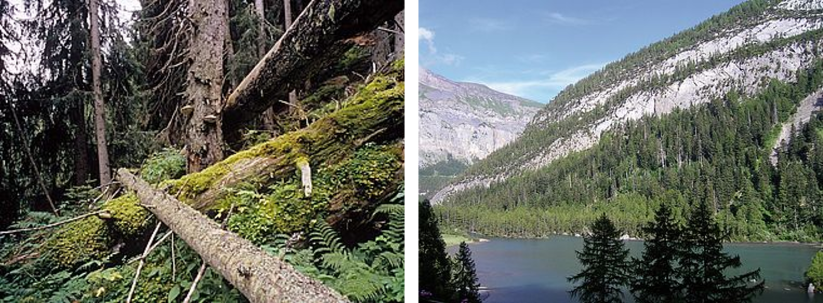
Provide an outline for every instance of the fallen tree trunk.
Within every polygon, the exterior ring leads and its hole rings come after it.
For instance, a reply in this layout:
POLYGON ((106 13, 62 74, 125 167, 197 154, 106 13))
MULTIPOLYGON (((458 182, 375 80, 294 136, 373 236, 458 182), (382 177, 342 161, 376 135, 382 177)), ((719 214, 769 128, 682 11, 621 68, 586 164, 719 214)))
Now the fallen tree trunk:
POLYGON ((269 180, 289 176, 297 170, 299 161, 306 160, 310 167, 321 168, 337 162, 357 148, 369 142, 388 142, 403 138, 403 116, 404 86, 401 76, 402 70, 398 70, 392 75, 378 77, 347 102, 346 106, 300 130, 291 132, 236 154, 197 173, 193 173, 167 183, 168 191, 174 193, 181 192, 180 198, 202 212, 216 205, 216 201, 225 193, 225 189, 242 182, 258 182, 265 185, 269 180))
POLYGON ((182 239, 208 263, 252 302, 349 302, 343 296, 319 282, 300 273, 287 263, 266 253, 250 242, 229 231, 222 229, 220 225, 204 216, 194 209, 182 203, 170 195, 154 188, 122 167, 117 173, 117 179, 136 193, 143 205, 182 239))
POLYGON ((288 109, 288 105, 281 102, 287 98, 289 92, 300 87, 310 76, 332 65, 346 51, 355 44, 354 38, 360 34, 374 29, 403 10, 403 0, 315 0, 310 3, 297 18, 294 23, 244 79, 228 98, 222 113, 222 126, 226 133, 238 130, 242 124, 253 119, 271 106, 275 112, 281 112, 288 109))

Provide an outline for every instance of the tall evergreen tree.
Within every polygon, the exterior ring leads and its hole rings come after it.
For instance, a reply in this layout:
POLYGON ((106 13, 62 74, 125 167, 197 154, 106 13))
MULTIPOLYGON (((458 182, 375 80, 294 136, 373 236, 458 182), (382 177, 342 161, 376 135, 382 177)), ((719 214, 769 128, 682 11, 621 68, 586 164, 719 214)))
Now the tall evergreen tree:
POLYGON ((456 289, 457 301, 462 302, 477 303, 481 302, 479 295, 479 285, 474 262, 471 255, 471 251, 465 242, 460 242, 459 249, 457 254, 455 257, 455 268, 453 268, 453 277, 452 281, 455 289, 456 289))
POLYGON ((573 297, 578 297, 582 303, 593 303, 622 302, 623 294, 621 288, 629 283, 629 266, 627 262, 629 251, 624 247, 624 243, 619 239, 621 232, 604 213, 591 225, 591 234, 585 237, 583 250, 577 252, 578 258, 583 268, 581 272, 569 278, 570 282, 582 282, 570 291, 573 297))
POLYGON ((451 269, 450 262, 445 250, 445 244, 440 233, 435 215, 433 214, 431 206, 428 200, 423 200, 419 206, 419 288, 421 292, 421 301, 427 299, 422 293, 427 292, 431 294, 431 299, 444 299, 451 298, 454 292, 450 285, 450 279, 451 269))
POLYGON ((715 221, 713 213, 705 200, 702 200, 689 218, 682 242, 679 274, 682 280, 685 302, 703 303, 722 302, 728 303, 741 302, 751 302, 754 296, 762 292, 764 285, 762 280, 754 285, 749 285, 749 280, 760 280, 759 269, 736 276, 726 277, 724 273, 726 270, 741 267, 741 262, 738 256, 731 256, 723 251, 723 242, 727 237, 715 221))
POLYGON ((631 283, 631 290, 638 303, 677 302, 681 299, 679 295, 680 285, 675 267, 677 263, 678 244, 680 240, 681 229, 675 221, 668 205, 663 203, 655 214, 655 220, 642 229, 647 237, 644 243, 644 251, 641 259, 634 259, 633 265, 634 277, 631 283))

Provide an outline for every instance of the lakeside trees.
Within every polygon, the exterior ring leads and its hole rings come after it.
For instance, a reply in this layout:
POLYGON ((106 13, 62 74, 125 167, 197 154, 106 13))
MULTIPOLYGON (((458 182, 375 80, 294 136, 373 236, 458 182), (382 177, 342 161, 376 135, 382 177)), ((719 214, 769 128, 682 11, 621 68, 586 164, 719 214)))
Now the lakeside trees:
POLYGON ((479 295, 479 284, 474 261, 471 255, 471 251, 465 242, 460 242, 457 254, 454 259, 452 278, 452 282, 456 290, 457 298, 461 299, 468 303, 480 303, 481 301, 479 295))
POLYGON ((579 273, 567 279, 571 282, 582 282, 570 291, 571 295, 578 298, 584 303, 613 303, 622 302, 623 293, 621 287, 629 283, 629 266, 627 259, 629 252, 619 238, 621 234, 604 212, 591 226, 591 234, 584 237, 584 246, 582 251, 577 252, 577 256, 584 269, 579 273))
POLYGON ((682 289, 675 269, 678 249, 677 245, 680 241, 681 229, 675 221, 667 204, 662 204, 656 212, 654 221, 648 223, 643 229, 646 238, 644 244, 644 251, 641 258, 631 260, 635 275, 630 284, 630 289, 638 303, 662 303, 679 302, 682 298, 679 293, 672 289, 682 289))
POLYGON ((437 224, 437 220, 428 201, 424 200, 419 205, 419 287, 421 294, 421 299, 427 298, 422 294, 425 292, 429 293, 432 298, 450 298, 454 291, 450 284, 451 264, 446 253, 445 248, 446 247, 437 224))
POLYGON ((749 302, 763 291, 765 281, 760 279, 759 269, 738 275, 727 275, 727 270, 741 267, 739 256, 731 256, 723 251, 723 243, 728 234, 721 229, 707 203, 703 201, 691 214, 684 229, 674 220, 669 207, 664 204, 656 211, 655 219, 644 228, 648 238, 644 245, 645 249, 640 259, 626 260, 628 253, 619 237, 621 233, 604 213, 591 226, 592 233, 584 238, 584 250, 578 253, 578 258, 585 269, 568 279, 572 282, 582 281, 570 292, 584 302, 622 302, 622 287, 628 286, 637 302, 692 302, 696 303, 723 302, 749 302))
POLYGON ((445 243, 442 238, 436 217, 428 200, 424 200, 419 203, 419 270, 418 274, 419 284, 419 297, 421 302, 480 302, 478 290, 479 286, 474 263, 471 257, 471 252, 466 242, 461 242, 457 254, 453 259, 447 255, 445 243))

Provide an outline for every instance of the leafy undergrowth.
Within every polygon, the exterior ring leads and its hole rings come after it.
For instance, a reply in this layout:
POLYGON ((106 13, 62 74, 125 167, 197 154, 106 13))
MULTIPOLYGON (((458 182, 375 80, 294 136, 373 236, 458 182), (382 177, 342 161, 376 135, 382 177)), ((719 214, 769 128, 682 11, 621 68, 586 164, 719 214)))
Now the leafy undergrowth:
MULTIPOLYGON (((264 182, 252 180, 224 189, 224 194, 206 214, 222 224, 226 220, 226 228, 258 245, 269 253, 286 260, 302 272, 323 282, 357 302, 403 302, 403 197, 402 178, 403 142, 386 142, 358 144, 329 165, 313 167, 313 192, 308 198, 304 194, 299 170, 264 182), (327 221, 332 209, 361 214, 360 230, 333 229, 327 221), (365 230, 370 231, 362 235, 350 235, 365 230)), ((157 221, 141 204, 134 194, 123 192, 113 199, 101 198, 99 190, 86 186, 72 189, 61 204, 60 218, 50 213, 28 212, 9 228, 16 229, 43 226, 99 210, 107 212, 48 229, 0 236, 0 302, 125 302, 142 253, 157 221)), ((132 302, 180 302, 187 294, 202 262, 199 256, 177 237, 171 235, 149 254, 136 285, 132 302)), ((143 179, 175 195, 180 189, 173 186, 175 180, 185 180, 185 159, 178 151, 170 149, 153 154, 138 171, 143 179)), ((403 89, 402 76, 379 76, 349 99, 319 108, 314 115, 333 117, 344 109, 384 96, 395 98, 403 89)), ((214 270, 207 269, 190 302, 246 302, 245 298, 214 270)), ((271 141, 252 135, 257 144, 242 153, 265 148, 271 141)), ((154 239, 160 239, 171 231, 163 227, 154 239)), ((391 73, 402 75, 402 61, 391 73)), ((199 180, 209 185, 215 179, 199 180)), ((181 186, 197 186, 195 181, 181 186)), ((346 119, 345 114, 334 119, 346 119)))

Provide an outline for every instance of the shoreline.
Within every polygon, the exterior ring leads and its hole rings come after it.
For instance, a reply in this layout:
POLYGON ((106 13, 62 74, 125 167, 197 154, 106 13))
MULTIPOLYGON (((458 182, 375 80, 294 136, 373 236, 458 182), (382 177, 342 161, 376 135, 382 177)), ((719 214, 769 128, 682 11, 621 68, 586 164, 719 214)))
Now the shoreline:
MULTIPOLYGON (((794 246, 804 246, 817 247, 823 249, 823 242, 809 242, 787 241, 728 241, 722 243, 727 244, 754 245, 771 245, 794 246)), ((559 236, 579 238, 583 238, 583 236, 579 234, 556 234, 552 235, 537 237, 511 236, 495 236, 480 238, 480 242, 487 242, 493 239, 512 239, 535 240, 544 240, 549 239, 555 236, 559 236)), ((626 241, 645 241, 645 239, 633 237, 625 235, 619 239, 626 241)), ((474 240, 470 243, 475 243, 479 242, 474 240)))

